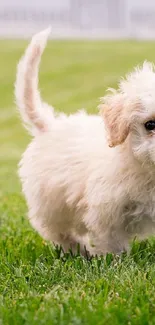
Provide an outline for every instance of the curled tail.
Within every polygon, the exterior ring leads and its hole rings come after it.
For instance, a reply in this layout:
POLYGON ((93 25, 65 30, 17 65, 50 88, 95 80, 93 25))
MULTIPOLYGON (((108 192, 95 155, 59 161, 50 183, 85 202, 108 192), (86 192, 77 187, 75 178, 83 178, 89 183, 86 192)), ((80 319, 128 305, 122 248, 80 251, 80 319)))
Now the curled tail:
POLYGON ((49 131, 53 117, 53 112, 48 105, 42 102, 38 88, 38 72, 40 60, 46 44, 48 37, 50 33, 50 28, 49 28, 35 35, 32 39, 24 55, 21 59, 18 65, 17 69, 17 73, 15 87, 15 97, 17 105, 23 121, 27 129, 34 135, 39 132, 49 131))

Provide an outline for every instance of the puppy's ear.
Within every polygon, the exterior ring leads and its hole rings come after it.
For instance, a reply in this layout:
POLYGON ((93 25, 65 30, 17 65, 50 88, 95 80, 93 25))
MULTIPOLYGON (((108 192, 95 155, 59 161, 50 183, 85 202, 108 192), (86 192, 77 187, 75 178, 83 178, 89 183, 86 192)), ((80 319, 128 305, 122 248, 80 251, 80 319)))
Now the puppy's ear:
POLYGON ((104 120, 107 133, 107 137, 109 146, 112 147, 116 146, 124 142, 127 137, 128 136, 130 127, 129 126, 129 121, 126 119, 125 114, 124 101, 122 97, 117 95, 113 95, 107 103, 103 104, 100 105, 100 109, 101 115, 102 115, 104 120))

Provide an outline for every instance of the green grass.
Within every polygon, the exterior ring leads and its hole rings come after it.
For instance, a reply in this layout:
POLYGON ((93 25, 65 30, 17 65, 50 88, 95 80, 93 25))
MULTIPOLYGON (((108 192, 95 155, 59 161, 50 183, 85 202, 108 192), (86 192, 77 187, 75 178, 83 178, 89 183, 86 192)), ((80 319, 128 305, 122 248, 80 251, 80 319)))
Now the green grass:
MULTIPOLYGON (((17 174, 17 163, 29 140, 28 136, 22 127, 15 108, 13 94, 13 85, 15 78, 16 64, 24 50, 27 42, 15 41, 0 41, 0 193, 0 325, 26 325, 43 324, 48 325, 56 324, 66 325, 77 324, 104 325, 117 324, 155 324, 155 240, 140 243, 134 242, 130 255, 114 256, 109 254, 104 258, 95 258, 91 260, 86 260, 79 256, 74 257, 68 254, 60 258, 60 250, 43 241, 30 226, 26 217, 27 210, 25 202, 21 194, 21 189, 17 174)), ((40 86, 44 99, 59 109, 69 113, 81 108, 87 108, 89 112, 97 112, 98 98, 104 95, 106 88, 115 86, 118 79, 132 68, 135 64, 140 63, 145 59, 155 61, 155 44, 150 42, 66 42, 55 41, 48 43, 41 66, 40 79, 40 86)))

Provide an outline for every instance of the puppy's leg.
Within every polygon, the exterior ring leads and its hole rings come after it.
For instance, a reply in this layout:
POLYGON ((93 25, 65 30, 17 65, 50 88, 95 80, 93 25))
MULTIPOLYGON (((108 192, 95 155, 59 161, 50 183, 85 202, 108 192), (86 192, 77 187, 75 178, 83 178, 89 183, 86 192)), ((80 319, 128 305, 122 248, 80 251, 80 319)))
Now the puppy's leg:
POLYGON ((44 218, 43 216, 42 218, 40 213, 38 217, 31 216, 31 218, 29 215, 29 219, 32 225, 39 233, 44 239, 54 243, 55 244, 62 247, 63 251, 67 252, 71 250, 74 254, 80 253, 82 255, 87 255, 86 248, 87 243, 87 239, 86 232, 84 227, 83 232, 80 228, 81 232, 79 236, 74 229, 74 225, 68 221, 66 217, 67 213, 61 214, 63 215, 56 214, 50 215, 50 218, 44 214, 44 218))
POLYGON ((111 253, 120 254, 125 251, 127 251, 129 246, 128 244, 129 242, 127 234, 123 231, 119 229, 112 227, 108 228, 110 229, 102 229, 102 231, 95 232, 95 231, 90 232, 90 246, 89 251, 90 249, 90 254, 95 255, 104 255, 107 253, 111 253))
POLYGON ((62 248, 65 253, 70 251, 74 254, 80 253, 83 256, 87 256, 89 255, 89 251, 87 249, 88 247, 86 238, 77 236, 72 234, 61 234, 63 233, 53 236, 52 242, 53 240, 54 244, 56 244, 62 247, 62 248))

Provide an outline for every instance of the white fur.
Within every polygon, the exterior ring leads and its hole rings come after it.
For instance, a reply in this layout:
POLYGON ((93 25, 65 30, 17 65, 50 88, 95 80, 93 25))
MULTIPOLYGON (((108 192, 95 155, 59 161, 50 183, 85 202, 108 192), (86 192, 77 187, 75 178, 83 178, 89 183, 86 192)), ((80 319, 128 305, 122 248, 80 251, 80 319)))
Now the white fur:
MULTIPOLYGON (((141 69, 137 69, 129 76, 125 80, 121 80, 118 91, 113 91, 103 99, 104 103, 101 107, 102 116, 87 115, 84 111, 70 116, 54 114, 47 104, 42 103, 37 86, 39 62, 50 30, 46 30, 34 37, 18 66, 16 85, 16 100, 23 120, 28 126, 34 137, 24 154, 20 163, 19 173, 29 210, 29 219, 34 228, 46 239, 62 245, 65 251, 69 248, 76 249, 76 243, 80 243, 82 253, 85 244, 88 251, 92 254, 103 254, 110 251, 118 253, 128 248, 129 241, 136 236, 142 238, 155 233, 155 136, 154 132, 147 133, 143 124, 148 120, 155 118, 155 78, 154 65, 145 62, 141 69), (109 132, 108 140, 117 118, 117 124, 122 123, 129 125, 129 134, 126 134, 121 143, 111 144, 112 148, 108 146, 107 132, 109 132), (116 110, 116 117, 111 124, 108 124, 109 119, 116 110), (108 112, 104 123, 104 105, 106 105, 108 112), (120 102, 122 106, 117 113, 117 107, 120 102), (112 113, 108 110, 112 106, 112 113)), ((121 133, 121 124, 116 126, 121 133)), ((115 141, 115 134, 112 140, 115 141)))

